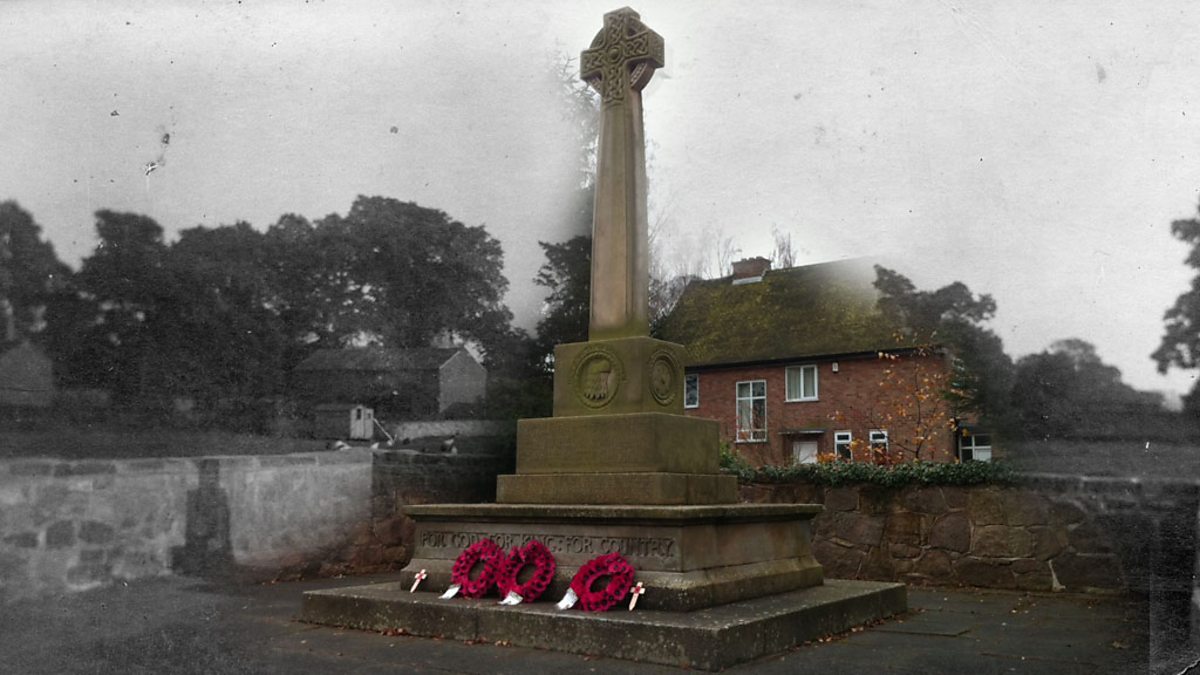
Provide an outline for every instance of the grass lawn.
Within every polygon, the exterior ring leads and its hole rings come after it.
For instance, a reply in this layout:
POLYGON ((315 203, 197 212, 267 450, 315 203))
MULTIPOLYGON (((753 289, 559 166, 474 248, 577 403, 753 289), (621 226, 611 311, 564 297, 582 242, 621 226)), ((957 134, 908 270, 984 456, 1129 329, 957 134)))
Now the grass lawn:
MULTIPOLYGON (((11 431, 0 428, 0 460, 36 457, 67 459, 121 459, 231 455, 262 455, 320 451, 326 450, 331 441, 322 439, 274 437, 214 430, 138 429, 109 426, 66 426, 60 429, 46 429, 11 431)), ((456 443, 458 452, 468 454, 503 454, 511 451, 512 439, 505 437, 459 437, 456 443)), ((402 447, 430 452, 440 452, 444 436, 411 439, 402 447)), ((369 441, 352 441, 352 446, 368 446, 369 441)), ((384 441, 379 440, 381 447, 387 447, 384 441)))
POLYGON ((1168 478, 1179 480, 1200 480, 1200 442, 1186 443, 1173 443, 1154 441, 1103 441, 1051 440, 1047 441, 1034 441, 1006 444, 1005 458, 1019 471, 1080 475, 1121 477, 1168 478))
POLYGON ((279 454, 325 450, 326 440, 269 437, 218 431, 196 431, 163 429, 131 430, 68 427, 56 430, 20 431, 0 431, 0 460, 28 457, 48 457, 64 459, 85 459, 96 458, 115 459, 228 455, 279 454))

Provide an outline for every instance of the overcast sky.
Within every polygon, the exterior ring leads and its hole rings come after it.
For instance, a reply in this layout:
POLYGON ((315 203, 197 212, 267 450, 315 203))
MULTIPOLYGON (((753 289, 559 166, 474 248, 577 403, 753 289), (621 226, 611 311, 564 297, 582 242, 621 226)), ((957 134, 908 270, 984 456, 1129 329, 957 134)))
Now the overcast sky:
MULTIPOLYGON (((731 235, 743 256, 770 255, 773 228, 791 234, 803 262, 881 255, 925 289, 958 280, 994 296, 1000 308, 993 325, 1014 357, 1042 350, 1058 338, 1084 337, 1137 388, 1187 391, 1197 373, 1176 371, 1160 378, 1149 357, 1162 336, 1162 314, 1189 285, 1185 246, 1169 235, 1170 220, 1195 216, 1200 191, 1199 2, 1063 2, 645 2, 634 7, 665 40, 667 64, 645 91, 652 219, 661 222, 666 258, 686 259, 709 254, 715 240, 731 235)), ((0 196, 31 210, 64 260, 75 266, 95 245, 92 211, 103 208, 144 212, 173 234, 184 228, 246 220, 264 229, 288 211, 314 218, 347 210, 357 194, 390 196, 437 208, 470 225, 483 225, 503 242, 511 288, 508 301, 523 326, 535 323, 542 293, 530 282, 542 260, 537 240, 563 240, 576 151, 551 73, 561 58, 585 49, 616 2, 61 2, 0 3, 0 56, 6 101, 0 107, 0 196)))

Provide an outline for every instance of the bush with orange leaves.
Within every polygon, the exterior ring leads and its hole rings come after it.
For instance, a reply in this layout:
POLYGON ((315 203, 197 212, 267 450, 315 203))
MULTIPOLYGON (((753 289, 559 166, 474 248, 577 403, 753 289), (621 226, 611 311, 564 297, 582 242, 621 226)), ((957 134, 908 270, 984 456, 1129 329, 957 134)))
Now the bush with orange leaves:
POLYGON ((853 393, 847 409, 834 411, 829 417, 837 424, 862 429, 887 430, 887 443, 873 443, 858 436, 851 441, 850 449, 856 459, 886 466, 912 461, 929 461, 940 447, 949 447, 956 422, 950 401, 954 394, 952 367, 943 353, 934 347, 918 347, 901 352, 878 352, 878 359, 884 363, 877 385, 869 391, 853 393))

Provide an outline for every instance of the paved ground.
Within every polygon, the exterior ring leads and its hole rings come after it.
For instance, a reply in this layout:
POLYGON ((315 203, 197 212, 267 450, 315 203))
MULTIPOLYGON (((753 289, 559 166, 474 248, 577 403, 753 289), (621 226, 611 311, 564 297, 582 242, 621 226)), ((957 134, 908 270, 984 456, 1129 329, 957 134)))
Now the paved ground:
MULTIPOLYGON (((569 673, 584 672, 673 673, 678 670, 596 657, 585 657, 515 647, 393 636, 312 626, 295 622, 303 590, 394 579, 383 577, 256 585, 208 582, 177 577, 137 583, 0 608, 0 671, 17 674, 32 673, 569 673)), ((1149 630, 1145 606, 1131 600, 910 588, 910 613, 900 619, 739 666, 728 672, 781 673, 809 672, 833 675, 840 673, 1106 673, 1181 672, 1195 655, 1187 645, 1163 645, 1149 630), (1151 642, 1161 657, 1150 662, 1151 642)))

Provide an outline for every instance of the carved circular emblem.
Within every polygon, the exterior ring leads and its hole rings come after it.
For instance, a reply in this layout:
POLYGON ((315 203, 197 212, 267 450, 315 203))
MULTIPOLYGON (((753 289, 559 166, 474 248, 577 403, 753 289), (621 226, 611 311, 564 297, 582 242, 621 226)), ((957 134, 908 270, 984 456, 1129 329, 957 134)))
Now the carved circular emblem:
POLYGON ((605 406, 614 398, 624 377, 624 373, 620 362, 614 353, 602 347, 593 347, 585 349, 576 359, 573 371, 573 388, 579 400, 589 407, 598 408, 605 406))
POLYGON ((606 53, 606 57, 609 63, 617 64, 623 59, 623 54, 622 49, 618 46, 613 46, 608 49, 606 53))
POLYGON ((652 355, 649 364, 649 385, 652 396, 662 405, 668 405, 672 403, 677 395, 680 384, 677 378, 679 367, 678 361, 670 351, 659 350, 652 355))

